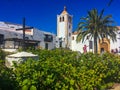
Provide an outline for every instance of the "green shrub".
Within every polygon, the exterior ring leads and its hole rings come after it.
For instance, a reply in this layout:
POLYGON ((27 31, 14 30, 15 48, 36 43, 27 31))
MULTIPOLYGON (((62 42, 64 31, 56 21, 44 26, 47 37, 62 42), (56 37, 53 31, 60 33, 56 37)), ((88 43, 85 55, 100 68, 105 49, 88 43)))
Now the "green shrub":
POLYGON ((0 90, 17 90, 17 82, 15 82, 15 78, 14 74, 12 70, 7 68, 4 64, 3 60, 0 60, 0 90))
POLYGON ((17 65, 13 71, 11 71, 15 77, 15 82, 17 82, 15 87, 25 90, 56 90, 60 89, 69 90, 95 90, 93 89, 102 90, 108 88, 110 88, 113 84, 114 83, 120 83, 120 57, 109 53, 104 53, 106 54, 101 55, 90 53, 83 54, 79 55, 77 52, 73 52, 69 50, 60 49, 52 50, 43 50, 37 49, 39 50, 31 50, 33 53, 39 55, 39 59, 38 61, 30 59, 29 59, 22 64, 17 65))
POLYGON ((0 60, 5 60, 5 57, 6 55, 4 51, 0 49, 0 60))
POLYGON ((23 87, 27 87, 30 89, 31 86, 33 86, 38 89, 69 89, 74 90, 72 89, 87 90, 92 90, 96 88, 99 89, 104 89, 109 87, 114 83, 119 83, 120 77, 119 79, 120 73, 119 71, 120 67, 120 58, 114 55, 106 53, 101 56, 101 55, 90 53, 78 55, 77 52, 73 52, 68 50, 61 49, 61 50, 56 49, 58 50, 47 51, 49 50, 38 50, 34 51, 34 53, 39 55, 39 61, 28 60, 27 62, 17 67, 15 71, 17 78, 18 82, 20 82, 21 89, 23 87), (26 84, 24 83, 27 82, 26 84))

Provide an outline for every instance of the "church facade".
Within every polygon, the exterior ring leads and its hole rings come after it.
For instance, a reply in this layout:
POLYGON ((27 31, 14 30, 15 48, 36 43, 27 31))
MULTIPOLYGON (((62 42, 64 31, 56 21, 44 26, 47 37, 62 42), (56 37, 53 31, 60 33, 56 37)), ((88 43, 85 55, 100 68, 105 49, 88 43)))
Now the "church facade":
MULTIPOLYGON (((73 51, 78 51, 82 53, 87 52, 94 52, 94 46, 93 42, 94 44, 93 38, 90 40, 88 36, 84 37, 87 39, 83 42, 81 41, 77 43, 76 40, 78 34, 77 31, 73 32, 72 31, 72 26, 73 16, 69 14, 68 13, 66 9, 66 7, 64 7, 64 9, 60 15, 57 15, 57 38, 59 41, 59 46, 57 47, 61 47, 65 48, 66 47, 72 50, 73 51)), ((119 29, 116 33, 116 42, 114 42, 110 39, 106 39, 104 38, 102 42, 102 40, 98 40, 98 53, 107 52, 120 53, 120 27, 117 28, 119 29)))

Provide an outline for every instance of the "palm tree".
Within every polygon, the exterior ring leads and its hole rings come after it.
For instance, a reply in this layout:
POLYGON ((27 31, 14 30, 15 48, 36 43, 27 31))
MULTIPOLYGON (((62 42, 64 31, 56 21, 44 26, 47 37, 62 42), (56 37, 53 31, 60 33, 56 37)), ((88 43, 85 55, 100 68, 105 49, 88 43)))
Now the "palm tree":
POLYGON ((90 40, 91 39, 93 38, 94 42, 94 53, 97 53, 97 41, 100 39, 107 38, 107 39, 109 38, 113 40, 114 41, 116 41, 116 31, 117 29, 114 25, 114 20, 113 22, 112 17, 111 15, 103 16, 104 10, 104 8, 100 13, 100 15, 96 9, 94 9, 89 11, 88 10, 88 15, 85 17, 81 18, 81 22, 78 24, 78 28, 77 29, 78 33, 76 41, 78 42, 82 40, 82 43, 85 39, 86 41, 86 37, 88 34, 90 40))

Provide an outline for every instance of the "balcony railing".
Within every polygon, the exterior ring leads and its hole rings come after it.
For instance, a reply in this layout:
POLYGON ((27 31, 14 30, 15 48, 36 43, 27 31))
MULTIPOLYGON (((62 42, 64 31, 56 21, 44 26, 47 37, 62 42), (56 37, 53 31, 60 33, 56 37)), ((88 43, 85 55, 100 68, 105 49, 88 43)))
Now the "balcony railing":
POLYGON ((47 42, 52 42, 54 40, 51 38, 44 38, 44 41, 47 42))
POLYGON ((53 36, 51 35, 45 35, 44 40, 46 42, 52 42, 53 40, 53 36))

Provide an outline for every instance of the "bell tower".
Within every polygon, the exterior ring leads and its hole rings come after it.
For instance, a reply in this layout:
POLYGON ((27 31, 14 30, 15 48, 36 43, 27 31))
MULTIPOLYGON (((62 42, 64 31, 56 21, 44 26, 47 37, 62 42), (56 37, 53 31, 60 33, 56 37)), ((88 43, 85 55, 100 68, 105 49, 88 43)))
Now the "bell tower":
POLYGON ((70 15, 67 11, 66 7, 64 7, 64 9, 60 15, 57 15, 57 37, 60 38, 58 39, 62 41, 60 41, 61 43, 60 47, 61 46, 64 48, 71 48, 71 43, 72 29, 72 15, 70 15))

